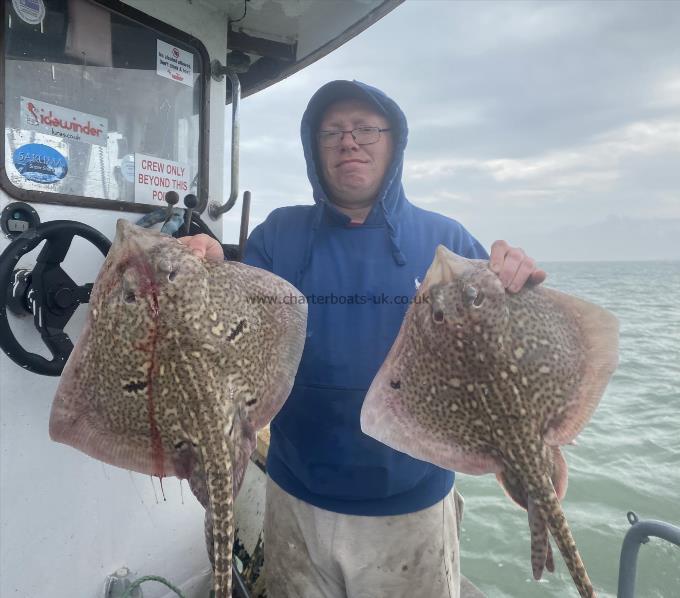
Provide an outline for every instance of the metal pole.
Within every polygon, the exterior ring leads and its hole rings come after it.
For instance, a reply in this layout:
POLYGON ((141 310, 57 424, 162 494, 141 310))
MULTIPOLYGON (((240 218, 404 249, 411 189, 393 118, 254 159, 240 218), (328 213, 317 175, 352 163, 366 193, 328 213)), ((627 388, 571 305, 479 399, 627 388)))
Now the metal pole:
POLYGON ((230 210, 235 203, 238 196, 239 170, 239 135, 240 131, 239 116, 239 111, 241 91, 241 86, 238 77, 234 71, 228 68, 226 72, 231 84, 232 108, 231 160, 231 190, 229 198, 225 203, 220 206, 218 202, 211 202, 208 208, 209 217, 216 221, 220 216, 230 210))
POLYGON ((656 520, 639 520, 635 513, 629 512, 627 516, 631 526, 626 535, 623 542, 620 558, 617 598, 634 598, 635 590, 637 561, 640 545, 648 542, 650 536, 657 537, 680 546, 680 527, 656 520))
POLYGON ((249 226, 249 214, 251 199, 251 191, 245 191, 243 197, 241 221, 238 252, 238 261, 243 261, 244 258, 249 226))
POLYGON ((232 577, 233 583, 232 596, 235 598, 250 598, 250 595, 244 581, 242 577, 239 573, 234 563, 232 561, 232 577))

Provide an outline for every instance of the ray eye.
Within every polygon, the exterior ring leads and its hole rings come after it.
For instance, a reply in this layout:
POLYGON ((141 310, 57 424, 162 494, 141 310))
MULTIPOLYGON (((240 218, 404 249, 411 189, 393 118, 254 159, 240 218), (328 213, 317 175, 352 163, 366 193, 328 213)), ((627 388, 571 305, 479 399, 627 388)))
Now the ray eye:
POLYGON ((134 292, 128 291, 124 293, 124 301, 129 304, 134 303, 136 300, 136 296, 134 292))
POLYGON ((475 301, 478 295, 478 292, 476 288, 472 286, 466 286, 464 290, 464 297, 465 303, 469 305, 475 301))
POLYGON ((480 290, 473 286, 469 285, 464 288, 463 293, 463 301, 466 306, 472 306, 478 309, 482 305, 485 299, 485 294, 480 290))
POLYGON ((481 290, 473 301, 472 305, 475 307, 481 307, 485 299, 485 295, 481 290))
POLYGON ((172 270, 168 275, 168 279, 170 282, 174 281, 177 275, 177 270, 172 270))
POLYGON ((444 318, 444 314, 442 310, 440 309, 435 309, 433 313, 433 320, 438 323, 439 323, 443 322, 444 318))

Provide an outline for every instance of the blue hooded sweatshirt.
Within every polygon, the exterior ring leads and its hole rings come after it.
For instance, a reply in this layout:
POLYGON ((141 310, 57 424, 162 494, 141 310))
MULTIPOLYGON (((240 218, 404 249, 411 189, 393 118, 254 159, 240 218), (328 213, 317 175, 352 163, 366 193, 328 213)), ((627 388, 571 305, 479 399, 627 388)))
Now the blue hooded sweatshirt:
POLYGON ((291 394, 271 424, 271 441, 267 462, 268 473, 279 486, 299 499, 326 510, 355 515, 393 515, 413 512, 432 506, 451 491, 455 474, 394 450, 363 434, 360 427, 360 413, 365 394, 397 335, 410 301, 433 259, 439 243, 467 258, 489 258, 485 250, 458 222, 412 205, 406 198, 401 181, 404 151, 408 132, 406 118, 396 103, 377 89, 356 81, 334 81, 322 87, 312 98, 302 118, 301 137, 315 204, 279 208, 253 230, 248 241, 245 263, 274 272, 297 287, 308 299, 308 320, 305 347, 291 394), (315 139, 320 115, 332 100, 361 97, 388 117, 394 138, 394 153, 373 208, 362 225, 350 225, 350 219, 331 204, 317 170, 315 139))

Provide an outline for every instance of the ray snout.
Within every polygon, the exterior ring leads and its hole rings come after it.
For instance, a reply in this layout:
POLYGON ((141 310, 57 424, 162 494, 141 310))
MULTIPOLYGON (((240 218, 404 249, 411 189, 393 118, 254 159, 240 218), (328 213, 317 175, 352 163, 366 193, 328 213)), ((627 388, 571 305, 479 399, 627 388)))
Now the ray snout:
POLYGON ((428 270, 420 288, 420 292, 426 292, 436 285, 451 282, 461 277, 470 267, 470 260, 466 260, 457 255, 443 245, 439 245, 436 250, 433 262, 428 270))
POLYGON ((123 219, 119 219, 117 222, 115 239, 113 247, 117 247, 122 252, 140 252, 145 253, 158 244, 160 240, 169 240, 169 237, 156 231, 143 228, 123 219))

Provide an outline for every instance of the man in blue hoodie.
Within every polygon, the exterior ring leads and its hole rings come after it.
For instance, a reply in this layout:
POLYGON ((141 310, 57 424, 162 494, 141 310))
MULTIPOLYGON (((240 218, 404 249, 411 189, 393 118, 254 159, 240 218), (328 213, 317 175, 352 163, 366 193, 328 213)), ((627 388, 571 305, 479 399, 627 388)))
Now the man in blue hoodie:
MULTIPOLYGON (((414 206, 405 196, 401 180, 408 129, 405 116, 395 102, 375 88, 355 81, 334 81, 325 85, 312 97, 302 119, 301 137, 315 204, 276 209, 249 237, 245 263, 271 271, 292 283, 308 298, 307 340, 292 392, 271 425, 265 529, 265 563, 269 598, 359 597, 363 598, 458 597, 460 585, 457 530, 460 507, 453 491, 454 473, 395 451, 361 433, 359 418, 365 393, 396 337, 409 302, 432 261, 439 243, 467 258, 487 259, 510 293, 519 291, 525 283, 539 284, 546 276, 522 251, 497 240, 490 254, 456 221, 414 206)), ((205 236, 187 241, 198 254, 222 260, 221 247, 205 236)))

